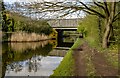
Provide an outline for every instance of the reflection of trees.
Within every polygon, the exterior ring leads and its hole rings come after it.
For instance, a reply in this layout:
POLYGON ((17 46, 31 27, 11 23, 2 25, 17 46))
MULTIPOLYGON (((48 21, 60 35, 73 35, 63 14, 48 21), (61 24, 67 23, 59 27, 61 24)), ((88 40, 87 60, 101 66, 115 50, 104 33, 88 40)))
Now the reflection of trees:
POLYGON ((78 37, 79 36, 68 36, 70 37, 65 37, 63 38, 63 42, 73 42, 74 43, 78 37))
POLYGON ((35 71, 36 73, 39 68, 39 66, 41 66, 39 62, 41 61, 42 57, 43 56, 39 57, 41 56, 37 57, 33 57, 28 60, 28 70, 30 73, 33 69, 34 73, 35 71))
POLYGON ((58 43, 57 44, 57 40, 49 40, 49 43, 52 44, 52 48, 55 48, 56 47, 58 43))
MULTIPOLYGON (((23 64, 20 62, 29 59, 28 64, 27 64, 29 67, 29 71, 33 71, 32 70, 36 72, 38 72, 36 71, 40 68, 38 67, 41 66, 39 62, 41 61, 42 57, 43 56, 47 56, 48 54, 52 49, 56 42, 49 41, 49 43, 45 43, 44 41, 44 44, 47 44, 43 46, 45 47, 39 46, 39 42, 37 42, 34 44, 30 44, 29 42, 29 45, 34 46, 36 45, 36 48, 34 49, 30 47, 28 48, 30 49, 27 48, 21 52, 18 52, 20 51, 16 49, 17 50, 13 50, 13 46, 10 46, 10 44, 8 45, 7 43, 3 43, 2 46, 2 77, 4 78, 6 70, 10 72, 10 71, 14 71, 17 72, 22 71, 23 67, 23 64), (38 45, 36 44, 38 43, 38 45)), ((19 44, 14 44, 14 49, 17 48, 15 47, 19 44)), ((27 42, 26 44, 22 44, 21 42, 21 46, 26 46, 27 42)))
MULTIPOLYGON (((27 66, 28 66, 28 72, 33 72, 31 71, 37 72, 37 71, 41 65, 40 62, 42 58, 42 56, 33 56, 33 57, 28 59, 26 64, 24 65, 27 66)), ((17 73, 18 72, 22 71, 24 66, 23 67, 23 62, 25 61, 21 62, 14 62, 6 66, 8 67, 6 69, 7 71, 8 74, 10 71, 13 71, 17 73)))
POLYGON ((7 45, 9 44, 4 44, 4 48, 2 44, 2 78, 4 78, 7 64, 14 59, 14 52, 12 51, 11 50, 9 46, 7 45))
POLYGON ((15 62, 13 63, 8 65, 7 68, 8 73, 11 71, 15 71, 16 73, 22 70, 23 68, 23 64, 22 66, 21 62, 15 62))
POLYGON ((35 62, 31 62, 31 67, 32 69, 30 70, 34 70, 36 72, 37 71, 39 66, 41 66, 37 63, 42 60, 41 59, 39 56, 39 58, 37 57, 35 61, 35 57, 41 55, 41 56, 45 56, 52 50, 52 46, 54 45, 47 43, 49 44, 47 44, 43 47, 38 47, 35 49, 28 49, 24 51, 21 52, 15 51, 12 49, 11 49, 10 45, 6 44, 3 44, 2 47, 2 78, 4 78, 6 70, 10 72, 10 71, 14 71, 17 72, 21 71, 23 67, 21 63, 18 62, 25 60, 26 60, 30 58, 33 58, 31 60, 35 62), (34 57, 34 61, 33 59, 34 57))
POLYGON ((26 50, 30 49, 35 50, 40 47, 42 47, 42 48, 46 46, 48 44, 50 44, 55 47, 57 46, 57 40, 47 40, 43 41, 37 42, 32 42, 28 43, 30 42, 26 43, 11 43, 8 45, 12 48, 11 49, 17 52, 24 52, 26 50))
MULTIPOLYGON (((14 50, 9 47, 11 46, 7 46, 3 45, 2 49, 3 47, 2 53, 3 57, 2 55, 3 59, 3 62, 7 62, 9 64, 12 62, 18 61, 22 61, 28 59, 28 58, 32 58, 33 56, 38 55, 47 56, 48 54, 52 49, 52 45, 50 44, 48 44, 43 47, 38 47, 35 49, 28 49, 24 51, 20 52, 18 51, 14 51, 14 50), (7 48, 8 47, 10 48, 7 48)), ((25 45, 25 44, 24 43, 24 45, 25 45)), ((31 45, 32 45, 32 44, 31 43, 31 45)))
POLYGON ((39 47, 43 47, 48 44, 48 43, 47 39, 46 41, 37 42, 25 43, 10 43, 11 49, 14 49, 12 50, 22 52, 28 49, 33 49, 34 50, 39 47))

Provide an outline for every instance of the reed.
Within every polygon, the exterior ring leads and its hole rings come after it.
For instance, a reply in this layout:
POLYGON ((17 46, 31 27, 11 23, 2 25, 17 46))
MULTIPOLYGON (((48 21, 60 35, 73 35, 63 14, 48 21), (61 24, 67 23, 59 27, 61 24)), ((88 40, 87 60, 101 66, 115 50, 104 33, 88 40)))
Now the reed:
POLYGON ((8 38, 8 41, 15 42, 25 42, 36 41, 40 41, 49 39, 49 37, 47 35, 43 34, 29 33, 27 33, 22 31, 20 32, 16 32, 12 34, 10 38, 8 38))

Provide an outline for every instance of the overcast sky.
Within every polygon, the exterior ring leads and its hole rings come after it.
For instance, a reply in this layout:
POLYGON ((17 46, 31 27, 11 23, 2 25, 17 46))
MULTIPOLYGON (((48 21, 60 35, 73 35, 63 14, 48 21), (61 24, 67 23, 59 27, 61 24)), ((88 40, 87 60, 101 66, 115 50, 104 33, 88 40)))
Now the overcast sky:
MULTIPOLYGON (((4 0, 2 1, 9 2, 32 2, 37 1, 35 2, 43 1, 41 0, 4 0)), ((66 1, 64 0, 44 0, 47 1, 66 1)), ((105 0, 108 2, 115 1, 119 2, 117 1, 120 1, 120 0, 105 0)), ((93 0, 80 0, 83 1, 91 2, 93 0)), ((102 0, 95 0, 98 1, 104 1, 102 0)))
MULTIPOLYGON (((44 0, 4 0, 3 0, 5 2, 38 2, 43 1, 44 0)), ((44 1, 65 1, 63 0, 45 0, 44 1)))
MULTIPOLYGON (((14 2, 38 2, 43 0, 4 0, 4 2, 14 3, 14 2)), ((78 17, 83 17, 84 14, 82 12, 80 12, 80 15, 78 16, 78 13, 74 13, 67 16, 65 18, 78 18, 78 17)), ((44 1, 65 1, 65 0, 44 0, 44 1)), ((70 0, 68 0, 69 2, 70 0)), ((50 16, 51 14, 50 15, 48 14, 50 16)), ((71 0, 72 1, 72 0, 71 0)))
MULTIPOLYGON (((32 2, 32 1, 37 1, 37 0, 4 0, 4 2, 32 2)), ((38 1, 39 1, 39 0, 38 1)))

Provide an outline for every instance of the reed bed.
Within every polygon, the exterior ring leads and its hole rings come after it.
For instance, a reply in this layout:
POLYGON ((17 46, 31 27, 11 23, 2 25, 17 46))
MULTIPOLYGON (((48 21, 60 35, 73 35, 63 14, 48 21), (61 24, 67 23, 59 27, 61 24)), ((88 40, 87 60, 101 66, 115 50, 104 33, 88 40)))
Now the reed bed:
POLYGON ((43 34, 30 33, 22 32, 24 31, 20 32, 16 32, 12 34, 10 38, 8 38, 8 41, 15 42, 23 42, 36 41, 40 41, 49 39, 49 37, 47 35, 43 34))

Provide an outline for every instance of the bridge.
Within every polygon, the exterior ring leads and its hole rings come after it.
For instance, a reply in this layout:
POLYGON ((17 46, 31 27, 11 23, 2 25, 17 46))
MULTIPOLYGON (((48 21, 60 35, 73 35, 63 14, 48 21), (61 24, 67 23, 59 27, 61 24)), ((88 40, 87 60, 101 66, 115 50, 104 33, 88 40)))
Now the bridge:
MULTIPOLYGON (((80 20, 81 22, 81 18, 77 18, 75 19, 49 19, 47 20, 50 26, 52 26, 52 28, 56 30, 58 33, 57 40, 58 38, 58 43, 57 47, 61 47, 59 45, 63 45, 61 46, 64 47, 66 47, 67 45, 66 46, 65 45, 64 46, 65 42, 63 42, 64 35, 64 31, 76 31, 77 29, 77 25, 78 27, 80 20)), ((73 44, 73 43, 69 43, 68 45, 74 45, 73 44)))
POLYGON ((63 31, 76 31, 77 30, 77 26, 78 26, 80 21, 81 21, 82 18, 77 18, 75 19, 47 19, 47 21, 51 27, 57 31, 58 32, 58 36, 60 36, 61 33, 62 35, 63 31))
POLYGON ((55 29, 68 29, 66 30, 71 29, 76 29, 78 25, 80 20, 81 20, 81 18, 78 18, 74 19, 49 19, 47 20, 50 25, 51 26, 55 29))

